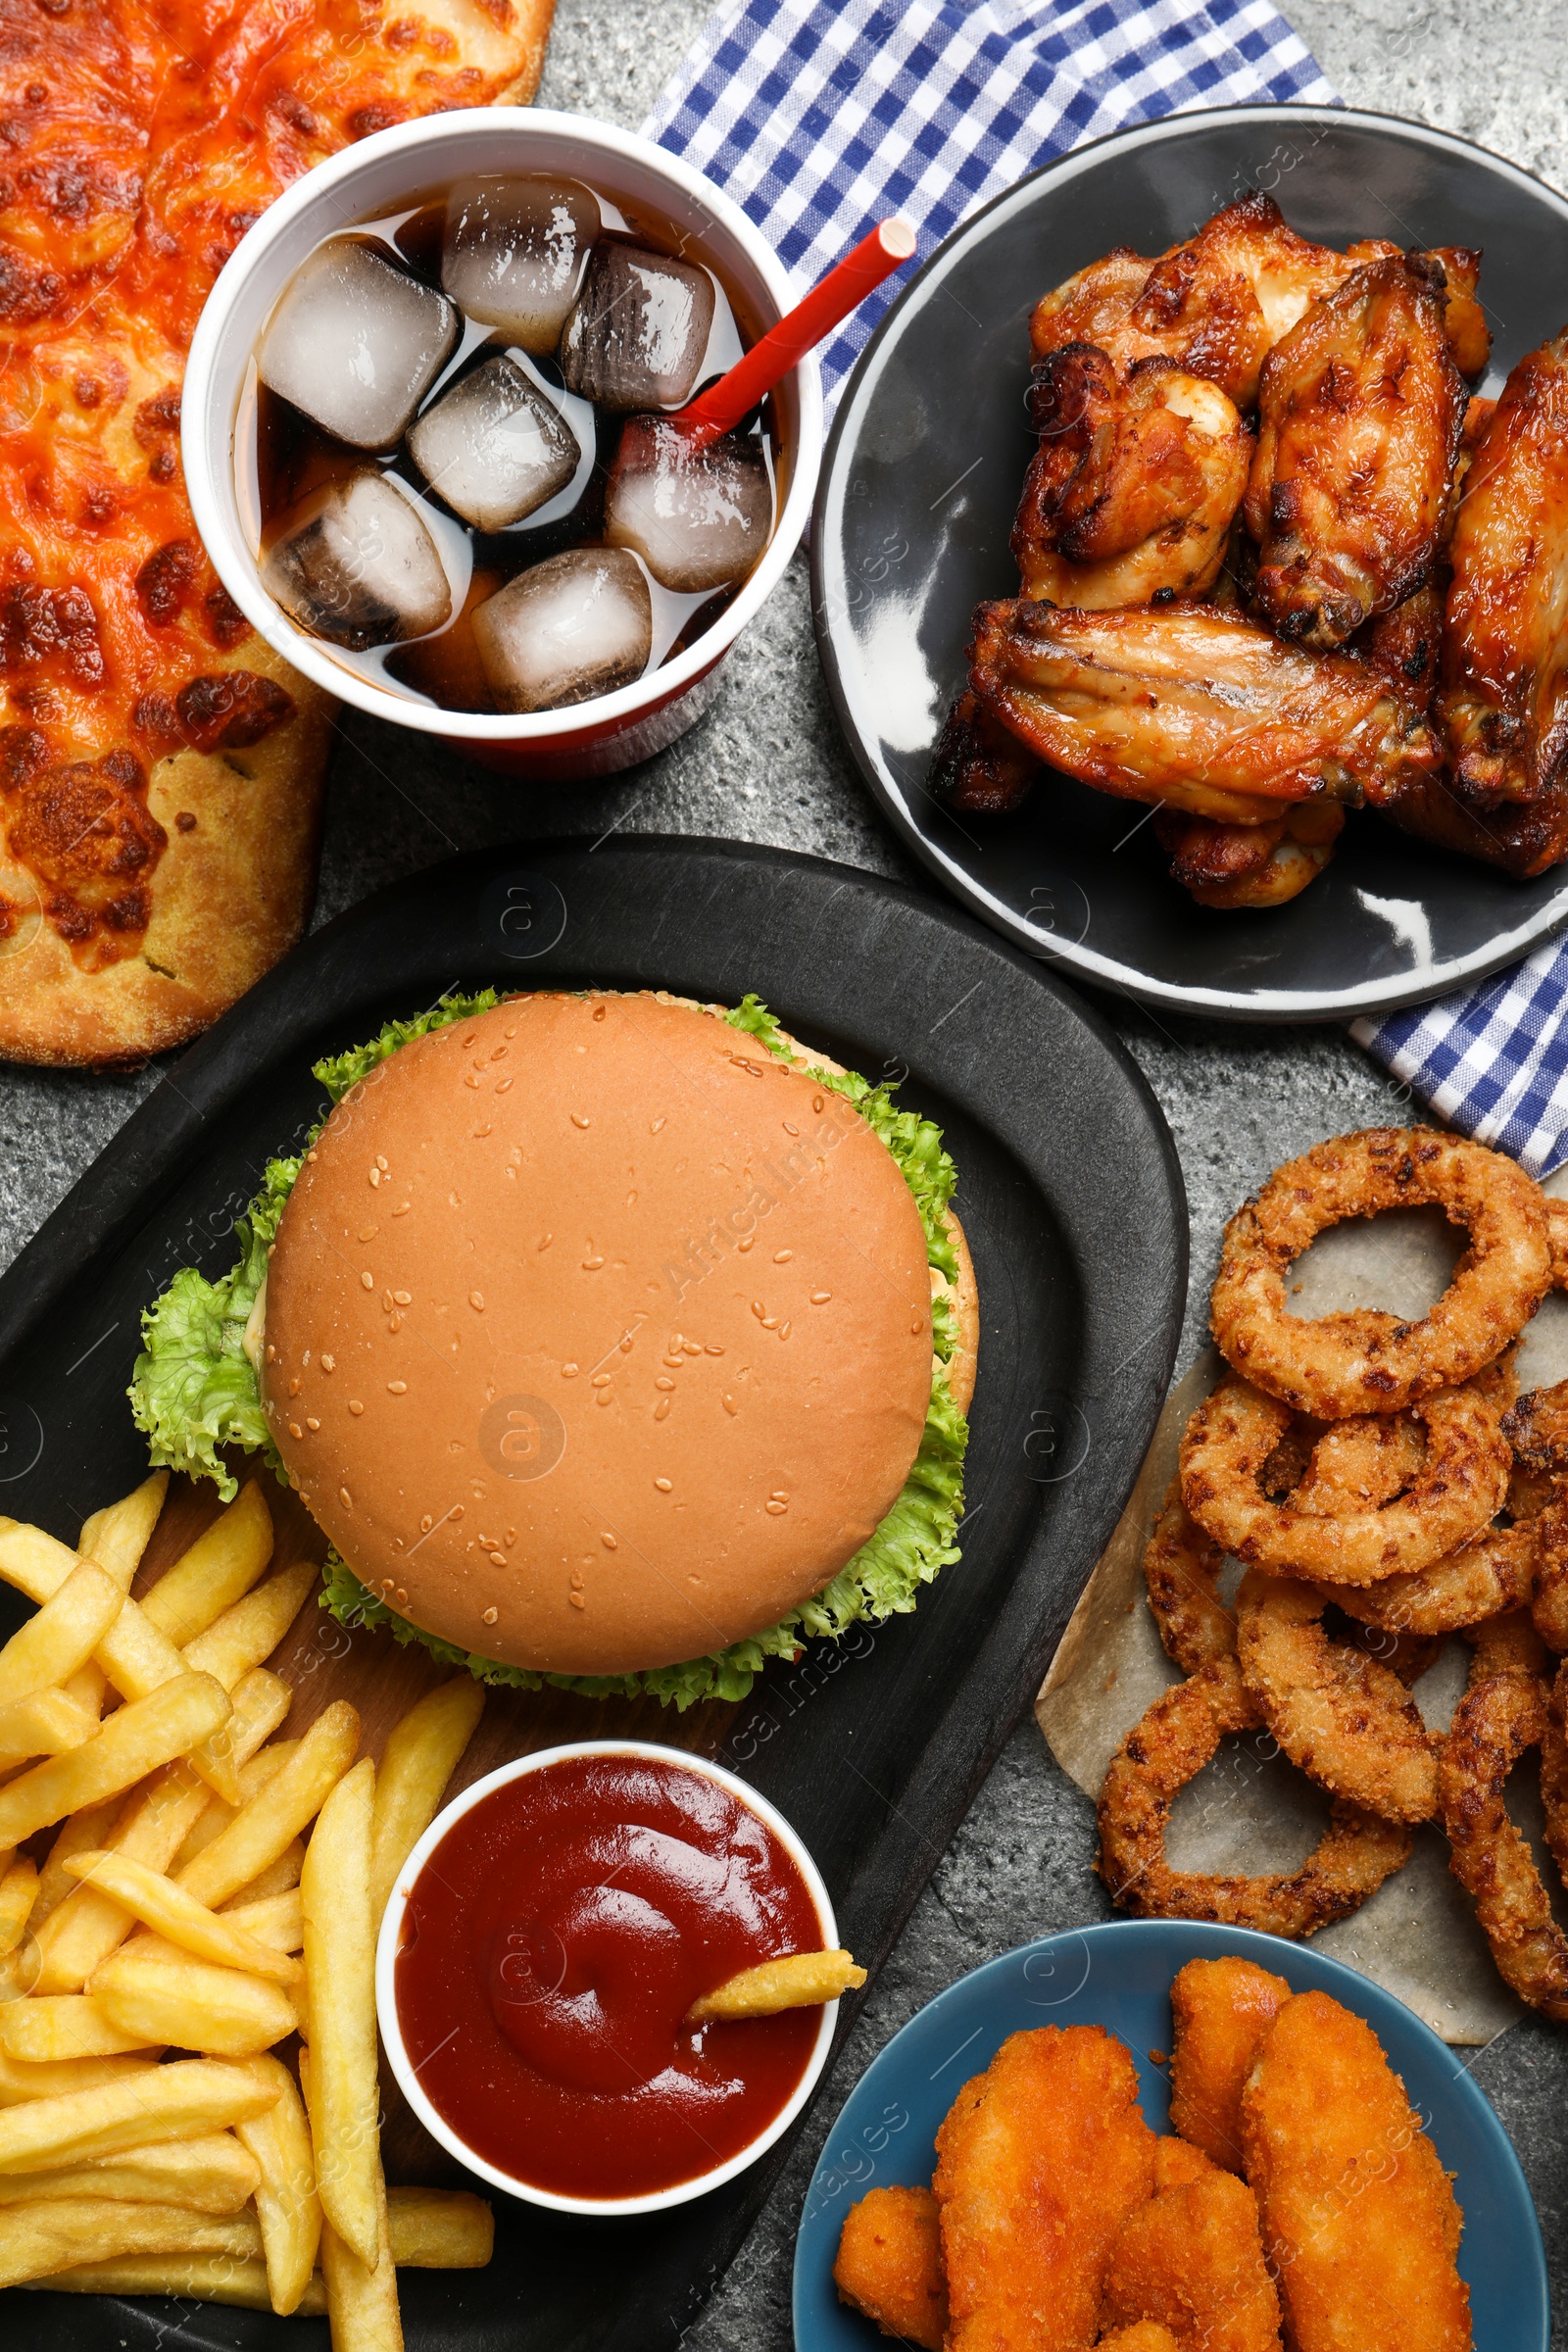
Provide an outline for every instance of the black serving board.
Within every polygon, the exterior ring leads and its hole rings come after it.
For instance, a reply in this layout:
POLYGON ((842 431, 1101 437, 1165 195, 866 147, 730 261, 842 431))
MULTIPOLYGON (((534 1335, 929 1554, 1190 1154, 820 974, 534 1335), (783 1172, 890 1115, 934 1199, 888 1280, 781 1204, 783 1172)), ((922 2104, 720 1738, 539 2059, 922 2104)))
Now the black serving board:
MULTIPOLYGON (((232 1261, 230 1227, 270 1152, 292 1146, 323 1103, 310 1062, 458 987, 655 986, 727 1004, 756 989, 799 1036, 871 1076, 905 1075, 903 1100, 943 1121, 960 1172, 959 1208, 976 1259, 984 1320, 961 1561, 925 1593, 917 1613, 765 1673, 718 1751, 791 1817, 819 1859, 846 1942, 873 1969, 881 1961, 1007 1735, 1032 1697, 1056 1639, 1128 1494, 1166 1388, 1185 1296, 1188 1220, 1172 1140, 1144 1080, 1102 1019, 1041 966, 952 908, 844 866, 734 843, 655 839, 600 847, 525 844, 453 860, 367 901, 303 945, 181 1058, 0 1281, 0 1509, 74 1541, 83 1515, 135 1482, 144 1460, 124 1400, 141 1309, 184 1261, 215 1272, 232 1261)), ((668 2352, 736 2250, 787 2153, 787 2142, 730 2186, 666 2215, 602 2222, 562 2219, 497 2196, 497 2257, 485 2273, 402 2275, 408 2342, 428 2352, 668 2352)), ((151 2352, 176 2325, 183 2346, 324 2349, 326 2326, 207 2306, 15 2292, 3 2298, 0 2336, 45 2352, 151 2352)), ((582 1738, 617 1730, 606 1711, 583 1705, 582 1738)), ((0 1604, 0 1634, 24 1612, 9 1593, 0 1604)))
POLYGON ((1035 438, 1028 423, 1029 315, 1041 294, 1120 244, 1154 256, 1251 186, 1271 194, 1298 232, 1340 248, 1358 238, 1483 248, 1480 295, 1493 335, 1492 365, 1480 389, 1494 395, 1515 362, 1568 324, 1568 199, 1505 159, 1427 124, 1348 109, 1263 106, 1176 114, 1081 146, 1006 190, 964 221, 909 281, 866 347, 840 403, 822 468, 812 526, 813 604, 819 649, 838 714, 863 776, 905 843, 961 902, 1023 947, 1121 995, 1224 1018, 1340 1021, 1432 999, 1521 957, 1568 921, 1568 866, 1525 882, 1409 837, 1372 814, 1352 813, 1326 874, 1287 906, 1257 911, 1204 909, 1173 882, 1144 808, 1053 775, 1009 817, 956 816, 927 791, 931 754, 946 707, 965 676, 973 606, 1018 593, 1008 538, 1035 438))

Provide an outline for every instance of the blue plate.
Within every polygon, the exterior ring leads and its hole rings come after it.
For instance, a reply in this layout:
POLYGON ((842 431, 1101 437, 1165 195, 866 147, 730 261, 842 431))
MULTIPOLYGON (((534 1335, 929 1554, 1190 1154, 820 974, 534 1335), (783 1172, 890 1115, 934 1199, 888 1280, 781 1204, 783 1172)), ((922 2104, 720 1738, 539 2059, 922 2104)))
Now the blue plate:
POLYGON ((1168 2129, 1169 2084, 1148 2054, 1172 2044, 1169 1982, 1187 1960, 1235 1952, 1284 1977, 1296 1990, 1321 1989, 1371 2024, 1453 2180, 1465 2221, 1458 2267, 1471 2292, 1475 2352, 1548 2352, 1549 2297, 1542 2237, 1524 2177, 1502 2126, 1462 2060, 1395 1996, 1327 1955, 1252 1932, 1181 1922, 1120 1922, 1060 1934, 1020 1947, 963 1978, 921 2010, 888 2044, 862 2076, 831 2132, 809 2186, 797 2244, 793 2285, 796 2352, 872 2352, 887 2340, 838 2300, 831 2274, 843 2219, 851 2204, 872 2185, 924 2184, 932 2178, 936 2132, 962 2082, 985 2068, 1009 2034, 1050 2024, 1101 2024, 1124 2041, 1137 2063, 1144 2115, 1157 2132, 1168 2129))

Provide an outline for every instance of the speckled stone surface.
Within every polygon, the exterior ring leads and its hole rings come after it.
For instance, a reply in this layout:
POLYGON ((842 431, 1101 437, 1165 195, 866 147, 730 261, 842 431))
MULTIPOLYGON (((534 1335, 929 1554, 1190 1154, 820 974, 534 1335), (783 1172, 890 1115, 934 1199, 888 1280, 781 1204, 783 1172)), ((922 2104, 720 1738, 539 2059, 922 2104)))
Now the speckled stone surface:
MULTIPOLYGON (((916 881, 857 780, 827 707, 812 648, 804 566, 799 563, 731 660, 717 708, 700 729, 648 767, 605 786, 541 792, 495 779, 421 742, 357 719, 346 723, 331 785, 318 919, 454 850, 521 835, 643 830, 726 834, 811 852, 916 881)), ((944 1859, 868 2001, 811 2126, 741 2257, 687 2338, 689 2352, 789 2352, 789 2267, 795 2226, 810 2166, 853 2080, 892 2031, 957 1975, 1031 1936, 1107 1915, 1092 1867, 1093 1808, 1054 1767, 1031 1723, 1020 1727, 944 1859)), ((1324 1031, 1228 1029, 1146 1015, 1111 1003, 1105 1008, 1150 1079, 1176 1135, 1193 1213, 1194 1278, 1182 1361, 1197 1351, 1220 1227, 1237 1200, 1283 1157, 1324 1135, 1407 1115, 1403 1096, 1342 1035, 1324 1031)), ((1561 104, 1561 0, 1298 0, 1293 19, 1349 103, 1422 118, 1492 145, 1560 185, 1568 184, 1568 135, 1561 104)), ((7 1262, 161 1074, 157 1067, 120 1078, 0 1071, 0 1262, 7 1262)), ((542 101, 636 125, 703 19, 704 0, 562 0, 542 101)), ((1473 2062, 1509 2128, 1537 2198, 1559 2300, 1568 2294, 1568 2042, 1558 2029, 1522 2024, 1473 2062)))

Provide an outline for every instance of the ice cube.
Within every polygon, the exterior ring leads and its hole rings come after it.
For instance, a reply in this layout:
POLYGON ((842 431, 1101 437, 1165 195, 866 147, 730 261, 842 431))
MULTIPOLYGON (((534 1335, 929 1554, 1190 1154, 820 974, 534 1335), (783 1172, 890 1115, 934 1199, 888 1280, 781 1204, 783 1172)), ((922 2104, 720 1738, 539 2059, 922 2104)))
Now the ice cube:
POLYGON ((633 556, 620 549, 581 548, 554 557, 522 573, 472 612, 473 632, 490 684, 502 708, 522 712, 580 703, 612 692, 641 675, 652 651, 652 601, 647 582, 633 556))
POLYGON ((278 303, 265 332, 258 359, 260 379, 331 434, 359 449, 389 449, 396 444, 455 344, 462 321, 448 296, 405 273, 364 240, 344 235, 325 242, 305 262, 278 303))
POLYGON ((581 283, 585 256, 602 231, 599 204, 590 190, 575 181, 525 177, 511 179, 483 178, 458 183, 448 198, 441 279, 449 294, 469 317, 503 330, 508 339, 530 353, 553 356, 581 283))
POLYGON ((698 378, 714 312, 714 285, 705 270, 662 254, 609 240, 591 252, 581 294, 566 323, 561 346, 561 365, 569 389, 612 411, 628 412, 677 406, 686 400, 698 378))
POLYGON ((445 624, 452 612, 451 587, 435 542, 413 503, 387 475, 366 466, 310 494, 295 510, 263 560, 263 582, 287 612, 312 632, 355 652, 420 636, 445 624))
POLYGON ((558 409, 514 361, 498 354, 453 385, 417 420, 407 438, 410 452, 428 482, 458 514, 483 531, 501 530, 543 505, 571 481, 582 456, 577 440, 558 409))
POLYGON ((627 419, 606 492, 605 536, 612 545, 635 549, 659 583, 681 593, 711 590, 744 577, 766 545, 772 524, 772 487, 758 444, 728 435, 703 445, 677 422, 646 415, 627 419))

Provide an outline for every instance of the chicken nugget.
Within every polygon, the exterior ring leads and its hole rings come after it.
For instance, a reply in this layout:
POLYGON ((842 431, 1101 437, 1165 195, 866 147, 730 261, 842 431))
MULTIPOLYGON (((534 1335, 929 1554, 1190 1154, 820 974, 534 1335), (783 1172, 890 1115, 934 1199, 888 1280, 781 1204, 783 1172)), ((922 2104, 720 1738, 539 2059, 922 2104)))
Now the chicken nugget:
POLYGON ((1472 2342, 1468 2291, 1455 2269, 1461 2218, 1450 2181, 1371 2028, 1328 1996, 1315 1990, 1289 1998, 1264 2037, 1243 2095, 1242 2122, 1248 2176, 1256 2193, 1266 2255, 1281 2288, 1288 2337, 1296 2352, 1467 2352, 1472 2342))
POLYGON ((1110 2249, 1129 2211, 1149 2198, 1153 2178, 1154 2138, 1139 2108, 1137 2071, 1126 2047, 1099 2027, 1076 2026, 1021 2032, 1004 2042, 987 2072, 964 2085, 937 2135, 936 2191, 951 2308, 946 2352, 1066 2352, 1094 2341, 1110 2249))
POLYGON ((873 2320, 883 2333, 922 2347, 924 2352, 942 2352, 948 2318, 948 2301, 939 2231, 937 2199, 929 2188, 892 2186, 871 2190, 853 2207, 845 2220, 833 2274, 840 2298, 873 2320))
POLYGON ((1144 2321, 1100 2338, 1098 2352, 1182 2352, 1178 2340, 1159 2323, 1144 2321))
POLYGON ((1171 2069, 1171 2129, 1204 2152, 1214 2163, 1235 2174, 1244 2170, 1240 2100, 1261 2037, 1292 1992, 1286 1981, 1240 1957, 1228 1955, 1215 1960, 1195 1959, 1184 1966, 1173 1981, 1171 1995, 1175 2032, 1171 2069))
POLYGON ((1154 2158, 1153 2193, 1213 2178, 1219 2169, 1200 2148, 1177 2136, 1161 2136, 1156 2142, 1154 2158))
POLYGON ((1244 2182, 1199 2156, 1203 2176, 1163 2189, 1129 2216, 1112 2249, 1102 2318, 1106 2328, 1152 2320, 1166 2327, 1184 2352, 1279 2352, 1280 2303, 1264 2264, 1255 2198, 1244 2182))

